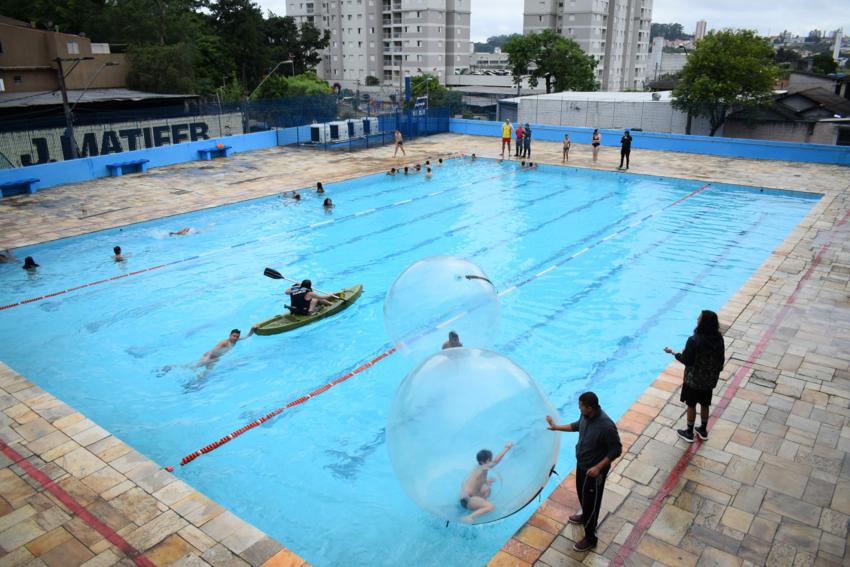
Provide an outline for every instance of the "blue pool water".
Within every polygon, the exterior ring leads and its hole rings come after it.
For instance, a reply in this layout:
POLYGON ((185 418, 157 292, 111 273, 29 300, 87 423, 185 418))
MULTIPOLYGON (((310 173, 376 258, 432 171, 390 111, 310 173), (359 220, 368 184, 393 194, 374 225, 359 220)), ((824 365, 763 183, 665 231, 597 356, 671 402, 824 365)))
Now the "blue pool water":
MULTIPOLYGON (((42 267, 31 277, 17 266, 0 265, 0 306, 171 261, 164 268, 0 311, 0 359, 79 410, 160 464, 177 465, 183 456, 359 366, 389 348, 382 319, 382 297, 396 276, 415 259, 440 254, 461 256, 480 264, 500 290, 518 287, 502 297, 502 326, 496 347, 532 374, 565 419, 574 418, 577 395, 592 387, 613 419, 621 415, 671 359, 661 348, 681 348, 701 308, 719 309, 813 206, 818 196, 714 184, 678 203, 704 183, 548 166, 528 172, 506 162, 453 160, 435 170, 435 178, 372 176, 326 186, 337 207, 330 215, 321 210, 321 198, 308 190, 300 203, 276 196, 16 250, 17 256, 33 255, 42 267), (317 288, 331 290, 362 282, 366 291, 358 303, 338 316, 287 334, 241 341, 204 379, 183 366, 164 373, 162 367, 192 363, 236 326, 243 330, 279 311, 285 283, 262 277, 266 265, 294 278, 311 277, 317 288), (130 255, 125 265, 110 260, 115 243, 130 255), (189 225, 199 230, 187 236, 170 238, 167 233, 189 225)), ((317 565, 482 565, 533 512, 532 506, 504 521, 484 526, 448 525, 420 511, 407 498, 394 478, 385 445, 385 417, 396 387, 409 369, 407 359, 393 354, 358 375, 176 471, 177 475, 317 565)), ((574 437, 564 434, 558 470, 566 474, 574 465, 574 437)))

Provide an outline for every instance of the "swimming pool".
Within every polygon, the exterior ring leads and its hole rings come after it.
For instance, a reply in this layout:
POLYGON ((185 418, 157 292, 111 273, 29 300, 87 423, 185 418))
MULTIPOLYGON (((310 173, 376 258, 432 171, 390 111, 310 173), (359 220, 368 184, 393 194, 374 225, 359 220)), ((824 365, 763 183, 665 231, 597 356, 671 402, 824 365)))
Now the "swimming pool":
MULTIPOLYGON (((504 294, 499 349, 531 373, 565 417, 574 417, 577 394, 594 388, 611 417, 619 417, 670 360, 661 347, 682 345, 701 308, 719 309, 818 200, 813 195, 547 166, 521 172, 515 163, 452 161, 435 170, 435 178, 372 176, 326 186, 337 207, 330 215, 321 210, 321 198, 309 191, 301 202, 272 197, 16 250, 18 256, 33 255, 42 266, 34 277, 15 266, 0 266, 0 306, 147 268, 155 269, 0 311, 0 359, 84 413, 162 465, 176 465, 183 456, 373 359, 388 348, 382 321, 382 295, 405 266, 426 255, 453 254, 479 263, 504 294), (332 290, 360 282, 366 291, 358 303, 338 316, 287 335, 255 337, 236 346, 204 380, 184 367, 164 372, 163 367, 191 363, 235 327, 243 329, 280 311, 282 284, 261 275, 267 265, 295 278, 311 277, 318 288, 332 290), (131 255, 123 265, 109 259, 115 243, 131 255), (199 232, 178 238, 167 234, 188 225, 199 232)), ((394 479, 384 444, 386 413, 395 388, 409 368, 405 359, 393 354, 354 377, 185 466, 175 473, 317 565, 472 565, 485 563, 533 511, 529 508, 505 521, 482 527, 446 525, 413 507, 394 479)), ((558 471, 572 469, 574 438, 564 435, 558 471)))

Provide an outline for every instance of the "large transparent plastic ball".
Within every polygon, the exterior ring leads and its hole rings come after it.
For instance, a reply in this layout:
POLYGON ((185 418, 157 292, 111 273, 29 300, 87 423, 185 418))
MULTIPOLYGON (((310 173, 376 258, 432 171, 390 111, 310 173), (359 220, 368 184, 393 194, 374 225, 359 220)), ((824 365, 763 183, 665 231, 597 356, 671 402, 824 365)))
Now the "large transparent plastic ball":
POLYGON ((462 346, 485 348, 491 346, 498 336, 500 316, 499 300, 496 288, 481 268, 468 260, 449 256, 435 256, 422 259, 412 264, 399 275, 386 294, 384 305, 384 320, 387 333, 402 353, 410 357, 414 365, 441 348, 445 342, 450 340, 449 333, 454 332, 462 346))
POLYGON ((560 435, 547 429, 546 415, 557 417, 556 411, 532 377, 507 357, 488 350, 471 348, 450 348, 434 354, 409 373, 400 385, 390 408, 387 427, 388 452, 398 480, 409 497, 421 508, 445 520, 475 523, 486 523, 506 517, 528 504, 546 484, 558 457, 560 435), (514 445, 487 473, 487 479, 494 479, 488 501, 494 507, 491 512, 470 519, 473 509, 460 501, 466 494, 465 482, 478 468, 477 456, 481 450, 489 450, 495 460, 509 441, 514 445))

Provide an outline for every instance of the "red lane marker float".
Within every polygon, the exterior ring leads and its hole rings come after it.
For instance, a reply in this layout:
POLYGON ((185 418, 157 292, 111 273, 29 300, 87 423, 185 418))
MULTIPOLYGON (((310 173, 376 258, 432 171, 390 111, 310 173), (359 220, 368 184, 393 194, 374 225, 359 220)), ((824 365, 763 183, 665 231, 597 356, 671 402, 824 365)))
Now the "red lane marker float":
POLYGON ((37 468, 21 455, 2 440, 0 440, 0 450, 11 460, 25 471, 28 475, 34 479, 46 490, 55 496, 68 510, 82 519, 89 525, 97 531, 113 545, 119 549, 141 567, 157 567, 154 563, 98 518, 89 512, 86 508, 60 487, 43 472, 37 468))
POLYGON ((37 297, 24 300, 14 303, 0 306, 0 310, 3 310, 57 296, 72 292, 80 289, 105 283, 159 269, 169 264, 163 264, 131 272, 85 284, 77 286, 60 291, 37 297))
MULTIPOLYGON (((834 242, 834 235, 823 245, 787 300, 763 335, 753 352, 738 370, 711 415, 708 426, 713 426, 721 417, 739 388, 741 382, 765 349, 768 343, 796 301, 799 292, 821 262, 825 253, 834 242)), ((622 566, 635 550, 640 540, 657 516, 667 498, 671 494, 702 442, 698 440, 688 446, 688 447, 667 477, 653 500, 637 522, 610 564, 614 566, 622 566)), ((838 228, 850 218, 849 210, 833 228, 838 228)))
MULTIPOLYGON (((369 368, 381 360, 396 352, 396 347, 392 347, 381 354, 344 375, 286 404, 249 423, 227 435, 183 457, 180 462, 181 467, 188 464, 203 454, 209 453, 217 448, 278 415, 286 410, 301 404, 358 374, 369 368)), ((170 465, 167 470, 174 470, 170 465)))

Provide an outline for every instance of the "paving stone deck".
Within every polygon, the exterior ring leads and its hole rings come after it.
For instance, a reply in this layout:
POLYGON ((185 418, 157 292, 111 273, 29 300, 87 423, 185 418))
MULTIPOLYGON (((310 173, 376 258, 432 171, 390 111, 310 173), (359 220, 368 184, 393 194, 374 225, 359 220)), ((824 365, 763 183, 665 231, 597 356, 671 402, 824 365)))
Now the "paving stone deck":
MULTIPOLYGON (((628 565, 849 565, 850 475, 850 222, 842 222, 850 209, 850 170, 842 167, 647 151, 634 147, 631 172, 823 193, 824 197, 720 312, 730 358, 715 400, 729 392, 728 403, 712 427, 709 441, 690 448, 674 435, 684 412, 677 395, 682 379, 681 365, 670 364, 618 423, 627 450, 615 466, 606 487, 599 545, 593 553, 577 554, 570 549, 580 532, 564 522, 577 508, 573 476, 567 478, 489 564, 495 566, 628 565), (670 475, 688 452, 688 460, 679 476, 670 475), (658 515, 645 515, 655 501, 658 515)), ((5 366, 0 367, 0 447, 15 452, 46 478, 48 489, 5 453, 0 456, 0 567, 7 565, 155 565, 304 565, 304 560, 165 471, 80 414, 5 366), (56 495, 64 492, 118 536, 120 546, 92 527, 56 495)), ((230 159, 185 164, 139 174, 63 186, 0 201, 0 248, 10 248, 200 209, 371 173, 404 163, 386 146, 352 154, 278 148, 236 155, 230 159)), ((496 157, 499 141, 489 138, 441 135, 406 143, 408 162, 460 152, 496 157)), ((589 147, 574 143, 569 165, 613 169, 619 161, 616 148, 602 148, 598 165, 591 165, 589 147)), ((560 164, 560 144, 534 143, 534 160, 560 164)))

